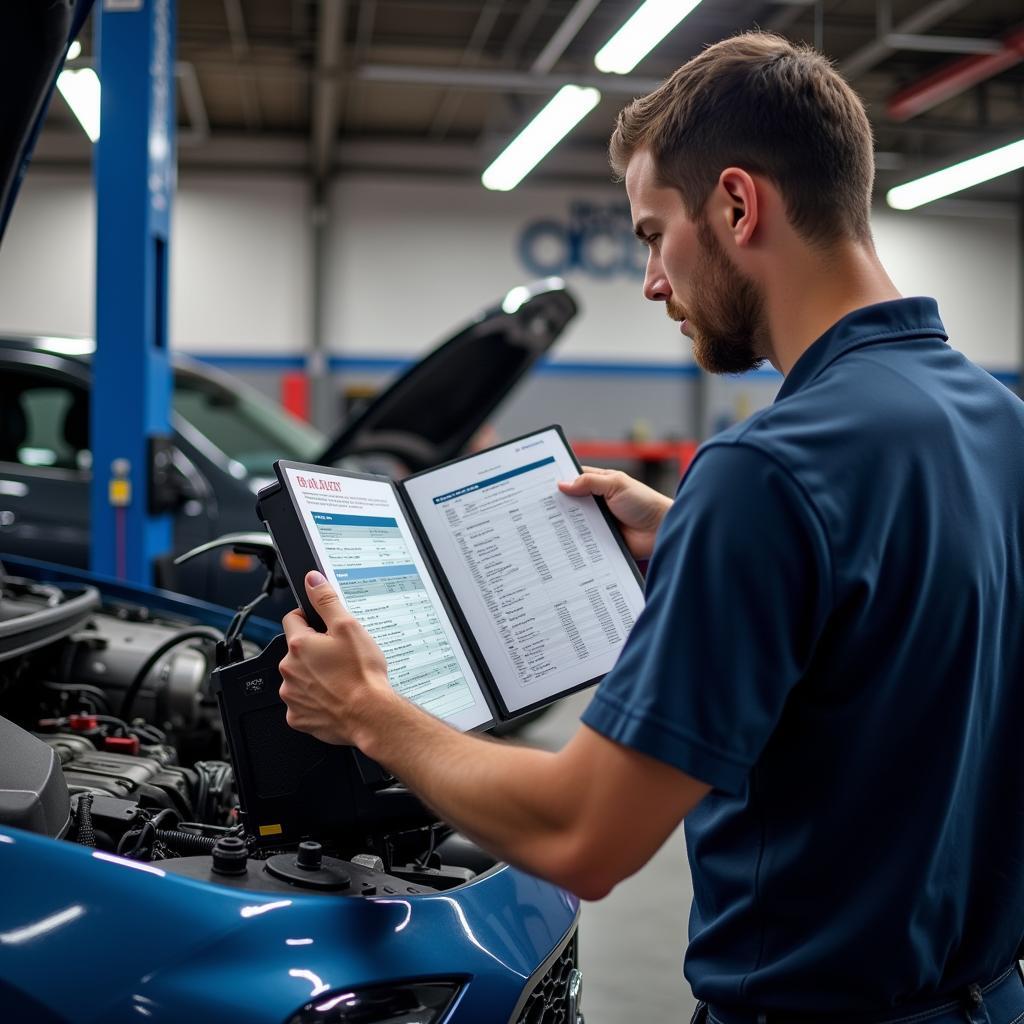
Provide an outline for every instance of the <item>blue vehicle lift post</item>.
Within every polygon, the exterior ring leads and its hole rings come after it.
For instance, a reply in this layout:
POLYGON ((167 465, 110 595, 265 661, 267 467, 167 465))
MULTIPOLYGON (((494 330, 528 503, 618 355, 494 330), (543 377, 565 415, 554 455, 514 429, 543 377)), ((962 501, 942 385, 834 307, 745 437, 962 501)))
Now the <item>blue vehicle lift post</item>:
POLYGON ((91 407, 92 489, 91 498, 92 570, 137 583, 152 583, 154 558, 169 552, 172 544, 173 468, 168 422, 172 387, 168 343, 168 284, 170 217, 175 180, 174 0, 113 0, 97 6, 97 47, 101 85, 101 134, 95 150, 95 177, 97 196, 96 347, 91 407))

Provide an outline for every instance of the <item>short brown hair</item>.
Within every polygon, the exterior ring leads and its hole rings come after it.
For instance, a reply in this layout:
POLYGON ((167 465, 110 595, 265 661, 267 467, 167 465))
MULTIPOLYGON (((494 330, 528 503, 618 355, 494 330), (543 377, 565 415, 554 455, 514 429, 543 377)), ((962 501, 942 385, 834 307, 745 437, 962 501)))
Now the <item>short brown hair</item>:
POLYGON ((770 32, 749 32, 715 43, 680 68, 655 91, 632 102, 620 112, 610 143, 610 161, 620 178, 634 153, 649 148, 661 181, 680 190, 688 214, 697 218, 724 168, 734 165, 770 178, 782 194, 791 224, 807 240, 828 244, 844 238, 870 240, 869 212, 874 174, 873 143, 870 125, 861 100, 823 55, 810 47, 798 46, 770 32))

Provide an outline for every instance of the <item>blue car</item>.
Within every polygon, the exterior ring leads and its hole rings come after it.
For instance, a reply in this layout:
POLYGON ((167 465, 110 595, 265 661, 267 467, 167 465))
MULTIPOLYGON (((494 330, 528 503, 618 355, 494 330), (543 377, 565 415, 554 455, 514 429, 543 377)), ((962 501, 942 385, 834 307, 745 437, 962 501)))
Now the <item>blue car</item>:
MULTIPOLYGON (((324 828, 307 818, 299 835, 254 835, 239 793, 215 679, 277 640, 275 623, 155 589, 134 586, 0 552, 0 862, 0 1023, 5 1024, 159 1024, 357 1024, 579 1024, 580 978, 576 965, 577 900, 567 892, 493 860, 436 820, 412 795, 343 748, 332 748, 347 766, 323 792, 324 828)), ((3 8, 5 61, 0 62, 4 107, 0 122, 0 233, 70 40, 80 29, 92 0, 26 0, 3 8)), ((307 776, 294 770, 308 736, 268 743, 250 720, 256 797, 302 791, 307 776)))

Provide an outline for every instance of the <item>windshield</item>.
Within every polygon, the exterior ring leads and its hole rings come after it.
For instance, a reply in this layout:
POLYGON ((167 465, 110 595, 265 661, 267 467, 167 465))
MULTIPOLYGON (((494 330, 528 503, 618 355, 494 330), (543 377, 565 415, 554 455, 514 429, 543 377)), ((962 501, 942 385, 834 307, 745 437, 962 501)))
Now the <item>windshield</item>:
POLYGON ((195 372, 178 369, 175 374, 173 405, 175 411, 228 457, 240 463, 251 477, 273 476, 273 462, 279 458, 311 463, 322 453, 326 445, 325 438, 316 429, 292 416, 274 402, 247 387, 239 385, 238 390, 229 389, 217 381, 195 372))

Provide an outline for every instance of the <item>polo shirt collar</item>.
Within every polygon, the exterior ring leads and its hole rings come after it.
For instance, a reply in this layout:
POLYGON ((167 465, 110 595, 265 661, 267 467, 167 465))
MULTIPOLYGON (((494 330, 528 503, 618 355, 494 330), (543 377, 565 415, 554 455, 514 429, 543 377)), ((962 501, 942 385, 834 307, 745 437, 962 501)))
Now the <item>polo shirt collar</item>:
POLYGON ((822 335, 802 354, 785 379, 776 397, 776 402, 794 393, 816 377, 838 358, 847 352, 867 345, 914 337, 932 337, 947 341, 948 336, 940 319, 936 300, 926 297, 913 297, 888 301, 867 306, 848 313, 822 335))

